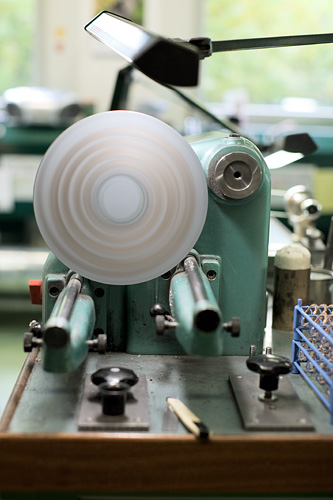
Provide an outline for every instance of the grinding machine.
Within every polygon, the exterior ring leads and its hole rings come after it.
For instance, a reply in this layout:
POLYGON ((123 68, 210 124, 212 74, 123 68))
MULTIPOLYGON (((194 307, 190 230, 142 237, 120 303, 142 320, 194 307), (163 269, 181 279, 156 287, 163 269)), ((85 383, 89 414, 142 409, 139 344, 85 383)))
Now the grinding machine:
MULTIPOLYGON (((34 184, 34 211, 39 230, 50 252, 44 266, 42 279, 30 282, 32 302, 42 304, 42 318, 31 322, 23 340, 28 359, 2 419, 2 429, 6 431, 9 452, 16 450, 15 433, 30 437, 20 439, 20 446, 36 455, 50 447, 50 468, 45 464, 48 485, 38 483, 40 475, 32 476, 31 487, 61 491, 80 491, 98 493, 254 493, 329 492, 330 481, 320 481, 324 458, 331 454, 333 431, 325 409, 300 374, 315 363, 313 353, 325 348, 306 349, 315 314, 323 315, 319 306, 298 306, 290 331, 278 331, 271 327, 271 303, 266 294, 271 189, 268 162, 264 150, 229 124, 229 132, 217 131, 184 138, 168 124, 152 116, 124 109, 97 113, 69 126, 51 145, 42 159, 34 184), (72 457, 71 467, 66 468, 65 486, 57 480, 55 460, 72 457), (312 478, 299 475, 299 462, 311 449, 312 478), (286 470, 291 483, 280 481, 286 470), (268 467, 274 460, 274 475, 268 467), (311 313, 311 319, 299 318, 311 313)), ((115 49, 141 71, 161 83, 180 85, 196 85, 198 61, 216 51, 332 42, 332 35, 315 35, 210 43, 210 39, 197 39, 187 42, 167 40, 144 31, 136 47, 124 47, 129 32, 137 33, 137 25, 104 12, 85 28, 109 45, 108 21, 125 23, 124 37, 115 49), (160 63, 170 48, 172 65, 160 63)), ((293 144, 288 152, 299 155, 293 144)), ((326 372, 325 384, 333 383, 326 372)))
POLYGON ((106 350, 145 354, 246 355, 253 344, 262 349, 265 324, 267 252, 270 202, 270 176, 263 157, 251 142, 235 134, 218 133, 211 137, 199 136, 186 141, 167 125, 149 116, 127 111, 115 111, 95 115, 79 122, 60 136, 45 155, 36 178, 34 200, 36 217, 43 236, 52 252, 45 265, 43 280, 43 321, 45 328, 42 343, 42 358, 46 371, 67 372, 75 370, 84 360, 93 339, 104 342, 106 350))

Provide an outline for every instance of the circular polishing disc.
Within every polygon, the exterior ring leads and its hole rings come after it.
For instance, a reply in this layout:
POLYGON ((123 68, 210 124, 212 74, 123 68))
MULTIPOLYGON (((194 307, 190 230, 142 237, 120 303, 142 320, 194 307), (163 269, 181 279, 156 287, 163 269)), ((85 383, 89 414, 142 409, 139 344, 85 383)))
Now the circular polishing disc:
POLYGON ((71 269, 89 279, 106 284, 135 284, 155 278, 175 267, 193 247, 201 232, 206 218, 208 197, 205 176, 198 158, 184 138, 165 123, 153 117, 132 111, 111 111, 93 115, 78 122, 67 129, 52 144, 43 158, 35 179, 34 194, 34 207, 37 224, 46 243, 59 260, 71 269))

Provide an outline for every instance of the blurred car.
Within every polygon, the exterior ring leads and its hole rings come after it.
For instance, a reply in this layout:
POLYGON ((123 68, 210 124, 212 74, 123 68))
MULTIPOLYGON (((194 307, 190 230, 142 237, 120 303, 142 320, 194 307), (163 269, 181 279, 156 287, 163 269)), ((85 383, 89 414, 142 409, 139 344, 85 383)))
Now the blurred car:
POLYGON ((69 126, 77 120, 82 110, 77 97, 73 92, 42 87, 15 87, 5 91, 3 95, 3 104, 6 115, 7 122, 17 126, 49 126, 58 127, 69 126))

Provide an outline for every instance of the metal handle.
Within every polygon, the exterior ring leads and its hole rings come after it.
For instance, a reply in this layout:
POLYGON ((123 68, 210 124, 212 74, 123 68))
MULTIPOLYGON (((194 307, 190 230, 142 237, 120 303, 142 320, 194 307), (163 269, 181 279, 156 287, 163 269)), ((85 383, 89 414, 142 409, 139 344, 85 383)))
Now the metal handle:
POLYGON ((54 307, 50 317, 45 326, 44 341, 47 346, 54 348, 62 348, 68 342, 70 335, 68 324, 75 302, 81 290, 83 280, 82 276, 73 273, 67 285, 59 296, 54 307))

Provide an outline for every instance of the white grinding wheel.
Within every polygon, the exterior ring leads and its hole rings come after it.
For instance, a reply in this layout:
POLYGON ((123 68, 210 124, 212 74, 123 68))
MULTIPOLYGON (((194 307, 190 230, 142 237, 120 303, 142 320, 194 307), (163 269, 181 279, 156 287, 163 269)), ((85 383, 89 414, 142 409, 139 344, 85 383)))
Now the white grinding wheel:
POLYGON ((59 260, 71 269, 87 278, 101 283, 122 285, 144 282, 157 277, 176 266, 194 246, 202 230, 206 218, 208 198, 205 176, 197 156, 183 137, 163 122, 150 116, 130 111, 111 111, 93 115, 78 122, 67 129, 52 144, 43 158, 35 179, 34 194, 34 208, 37 224, 46 243, 59 260))

